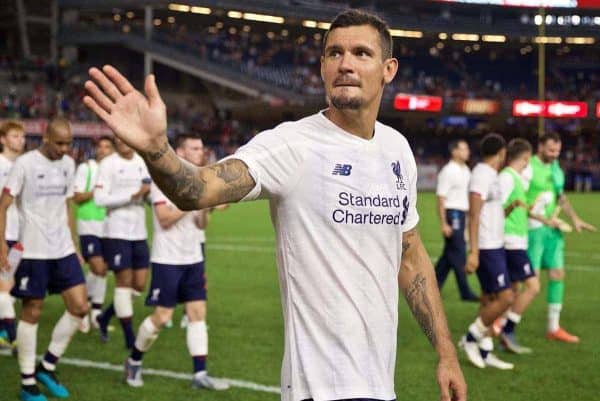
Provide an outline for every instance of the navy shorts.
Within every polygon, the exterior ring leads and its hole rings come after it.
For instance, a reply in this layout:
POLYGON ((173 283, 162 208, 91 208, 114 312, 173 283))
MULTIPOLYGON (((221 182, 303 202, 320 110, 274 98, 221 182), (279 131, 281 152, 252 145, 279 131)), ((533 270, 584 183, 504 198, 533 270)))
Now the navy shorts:
POLYGON ((152 276, 150 288, 146 300, 146 306, 159 306, 173 308, 179 303, 195 301, 205 301, 207 297, 206 280, 205 275, 204 262, 188 265, 172 265, 152 263, 152 276))
POLYGON ((507 264, 509 274, 511 282, 522 282, 536 274, 532 266, 526 250, 506 250, 506 254, 507 264))
POLYGON ((11 246, 13 246, 19 241, 6 240, 6 243, 9 249, 13 247, 11 246))
POLYGON ((492 294, 497 293, 511 286, 510 277, 508 271, 506 255, 504 248, 500 248, 498 249, 488 249, 479 251, 479 267, 477 270, 477 274, 483 294, 492 294))
POLYGON ((103 252, 104 258, 110 270, 116 272, 128 268, 137 269, 149 268, 149 251, 147 243, 145 240, 132 241, 120 239, 104 238, 102 241, 103 252))
POLYGON ((63 291, 86 282, 83 274, 82 269, 76 254, 72 254, 59 259, 42 260, 34 259, 22 259, 15 273, 15 284, 10 294, 17 298, 24 298, 43 299, 47 293, 52 294, 62 293, 63 291))
POLYGON ((97 256, 103 257, 103 252, 102 241, 99 237, 92 235, 83 235, 79 237, 80 241, 80 247, 82 254, 85 261, 89 261, 90 258, 97 256))

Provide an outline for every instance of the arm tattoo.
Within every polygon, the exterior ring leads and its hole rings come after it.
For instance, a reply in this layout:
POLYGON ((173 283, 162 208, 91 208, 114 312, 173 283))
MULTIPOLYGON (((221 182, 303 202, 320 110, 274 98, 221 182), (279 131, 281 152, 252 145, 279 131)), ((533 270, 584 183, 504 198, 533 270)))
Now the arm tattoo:
POLYGON ((410 283, 405 295, 408 304, 418 323, 428 339, 434 347, 437 343, 437 337, 434 329, 433 308, 427 293, 427 285, 426 278, 421 273, 417 273, 413 280, 410 283))
POLYGON ((231 159, 221 163, 220 163, 207 167, 212 170, 213 170, 217 178, 221 180, 225 187, 223 191, 223 196, 226 201, 233 200, 241 200, 255 185, 254 179, 251 177, 245 164, 239 160, 235 159, 231 159))
POLYGON ((403 234, 402 245, 402 252, 404 253, 411 247, 411 243, 412 237, 414 237, 416 233, 416 229, 413 229, 403 234))
POLYGON ((164 156, 168 151, 169 150, 169 146, 168 142, 165 142, 161 148, 157 151, 155 152, 151 152, 147 153, 144 155, 150 162, 154 162, 158 160, 164 156))

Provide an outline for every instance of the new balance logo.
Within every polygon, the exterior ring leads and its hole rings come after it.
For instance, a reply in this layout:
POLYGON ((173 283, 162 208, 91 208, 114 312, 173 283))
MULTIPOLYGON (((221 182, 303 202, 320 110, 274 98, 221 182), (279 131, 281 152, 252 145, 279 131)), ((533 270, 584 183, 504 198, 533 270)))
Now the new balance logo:
POLYGON ((152 295, 151 297, 152 301, 157 301, 159 300, 160 288, 156 289, 153 289, 152 291, 152 295))
POLYGON ((116 254, 114 257, 114 265, 116 266, 120 266, 121 262, 122 255, 120 254, 116 254))
POLYGON ((20 281, 19 287, 20 291, 27 291, 28 284, 29 278, 30 277, 22 277, 20 281))
POLYGON ((351 174, 352 166, 353 165, 347 164, 336 164, 332 172, 332 175, 335 175, 348 176, 351 174))
POLYGON ((500 287, 504 287, 505 285, 505 279, 504 274, 499 274, 497 278, 498 284, 500 287))
POLYGON ((89 243, 87 249, 89 254, 92 254, 94 251, 94 245, 93 243, 89 243))
POLYGON ((531 275, 531 267, 529 263, 528 263, 524 265, 524 270, 525 274, 529 275, 530 273, 531 275))

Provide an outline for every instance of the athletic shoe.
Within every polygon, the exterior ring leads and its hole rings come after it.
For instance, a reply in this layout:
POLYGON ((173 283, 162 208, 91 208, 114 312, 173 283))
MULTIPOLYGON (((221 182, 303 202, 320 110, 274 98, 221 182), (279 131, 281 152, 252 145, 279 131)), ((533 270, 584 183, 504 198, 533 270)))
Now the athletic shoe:
POLYGON ((89 314, 85 316, 84 316, 79 326, 79 331, 84 334, 85 334, 89 333, 91 325, 90 321, 90 317, 89 314))
POLYGON ((516 354, 528 354, 532 353, 532 349, 528 347, 522 346, 519 344, 514 333, 506 333, 502 332, 500 335, 500 341, 506 350, 512 352, 516 354))
POLYGON ((100 327, 98 321, 96 320, 97 318, 101 313, 101 311, 96 309, 92 309, 90 313, 90 321, 91 327, 95 329, 99 329, 100 327))
POLYGON ((580 342, 580 338, 567 332, 567 331, 560 327, 557 331, 553 332, 547 332, 546 336, 548 340, 553 340, 560 341, 568 343, 578 343, 580 342))
POLYGON ((181 319, 180 324, 180 328, 183 329, 187 328, 189 322, 188 318, 186 314, 184 314, 181 319))
POLYGON ((124 365, 124 370, 125 380, 127 384, 131 387, 142 387, 144 384, 142 377, 142 367, 141 362, 138 364, 133 364, 129 357, 127 358, 124 365))
POLYGON ((165 328, 169 329, 173 327, 173 322, 171 318, 170 320, 165 323, 165 328))
POLYGON ((41 394, 37 385, 26 385, 22 387, 20 393, 20 399, 23 401, 47 401, 47 398, 42 394, 41 394))
POLYGON ((43 368, 40 364, 36 370, 35 378, 40 382, 48 389, 52 396, 59 398, 69 398, 69 391, 58 380, 54 372, 49 371, 43 368))
POLYGON ((485 368, 485 364, 480 352, 477 342, 473 342, 467 341, 466 336, 463 336, 459 342, 458 345, 465 353, 470 362, 475 366, 479 368, 485 368))
POLYGON ((11 347, 11 346, 10 342, 8 338, 8 334, 6 330, 0 330, 0 349, 7 349, 11 347))
POLYGON ((496 355, 491 352, 490 352, 483 361, 484 361, 486 367, 493 367, 502 370, 511 370, 514 368, 514 364, 500 360, 496 355))
POLYGON ((205 372, 201 373, 195 374, 192 382, 192 387, 196 389, 203 389, 219 391, 226 390, 230 387, 228 383, 222 380, 211 377, 205 372))
POLYGON ((95 317, 95 321, 98 327, 99 332, 101 341, 105 343, 109 341, 108 328, 108 323, 106 322, 102 319, 102 314, 100 313, 95 317))

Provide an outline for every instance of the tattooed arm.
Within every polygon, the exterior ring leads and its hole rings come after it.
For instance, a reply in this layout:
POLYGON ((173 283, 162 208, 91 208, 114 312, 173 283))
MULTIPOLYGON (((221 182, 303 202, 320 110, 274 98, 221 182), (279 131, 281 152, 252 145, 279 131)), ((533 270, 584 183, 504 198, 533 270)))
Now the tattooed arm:
POLYGON ((202 209, 240 200, 255 186, 255 181, 249 174, 247 166, 241 160, 231 159, 204 167, 197 167, 179 158, 166 140, 158 152, 141 152, 154 182, 177 207, 182 210, 189 210, 202 209))
POLYGON ((439 357, 437 377, 441 395, 440 399, 444 401, 455 400, 466 400, 466 384, 457 360, 456 352, 451 339, 436 280, 432 263, 424 247, 417 229, 415 228, 404 233, 402 245, 403 252, 401 265, 398 279, 400 288, 412 313, 431 344, 435 349, 439 357))

